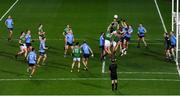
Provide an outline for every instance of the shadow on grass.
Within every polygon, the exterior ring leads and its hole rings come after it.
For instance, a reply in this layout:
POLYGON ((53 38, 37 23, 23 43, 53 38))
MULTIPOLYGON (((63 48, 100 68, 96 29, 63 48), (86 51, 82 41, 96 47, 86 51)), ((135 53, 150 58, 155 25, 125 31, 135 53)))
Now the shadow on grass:
POLYGON ((0 51, 0 56, 5 57, 11 59, 16 59, 13 57, 15 54, 8 52, 4 51, 0 51))
POLYGON ((18 76, 26 76, 27 74, 20 73, 11 71, 7 70, 9 71, 1 69, 0 68, 0 72, 11 74, 18 76))

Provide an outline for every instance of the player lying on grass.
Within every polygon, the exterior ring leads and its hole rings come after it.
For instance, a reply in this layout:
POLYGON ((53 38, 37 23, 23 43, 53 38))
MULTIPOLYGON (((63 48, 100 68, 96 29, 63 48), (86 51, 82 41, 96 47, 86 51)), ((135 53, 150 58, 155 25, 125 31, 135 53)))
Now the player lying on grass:
POLYGON ((143 41, 145 47, 147 48, 147 44, 145 40, 145 33, 147 32, 145 28, 145 26, 144 28, 142 24, 139 24, 138 31, 138 47, 137 45, 138 49, 140 46, 140 42, 143 41))
POLYGON ((46 38, 44 37, 40 40, 39 51, 39 55, 37 63, 37 66, 44 65, 45 65, 45 61, 47 58, 46 50, 48 49, 45 44, 46 40, 46 38), (40 65, 40 63, 42 59, 42 63, 40 65))
POLYGON ((28 53, 27 57, 28 65, 27 72, 30 72, 30 76, 28 77, 32 77, 34 75, 36 68, 36 61, 37 55, 36 57, 35 49, 34 48, 30 48, 31 51, 28 53))
POLYGON ((67 56, 67 52, 70 47, 72 51, 73 47, 74 37, 73 33, 69 32, 68 32, 65 37, 65 45, 66 43, 65 47, 64 56, 65 58, 67 56))
POLYGON ((82 49, 83 55, 82 61, 84 65, 85 69, 84 67, 84 70, 88 70, 88 60, 91 54, 92 57, 94 57, 93 52, 85 40, 82 45, 79 47, 82 49))
POLYGON ((12 16, 8 16, 8 17, 5 22, 5 24, 7 28, 9 33, 8 40, 9 42, 12 38, 13 32, 14 23, 12 18, 10 17, 12 16))
POLYGON ((164 33, 165 45, 165 55, 167 60, 171 60, 171 53, 170 52, 171 48, 171 44, 170 37, 168 33, 164 33))
POLYGON ((21 32, 21 34, 19 38, 20 52, 18 52, 15 56, 16 60, 19 55, 23 55, 24 54, 25 59, 27 55, 27 48, 25 42, 25 32, 21 32))
POLYGON ((71 71, 72 73, 75 65, 76 63, 78 66, 78 72, 80 72, 80 65, 81 53, 82 53, 81 49, 79 45, 79 43, 78 41, 75 45, 75 47, 73 49, 72 54, 73 58, 73 62, 71 67, 71 71))
POLYGON ((176 59, 174 58, 176 58, 175 54, 176 42, 176 38, 173 32, 170 32, 170 40, 171 46, 170 50, 172 57, 174 60, 175 62, 176 59))

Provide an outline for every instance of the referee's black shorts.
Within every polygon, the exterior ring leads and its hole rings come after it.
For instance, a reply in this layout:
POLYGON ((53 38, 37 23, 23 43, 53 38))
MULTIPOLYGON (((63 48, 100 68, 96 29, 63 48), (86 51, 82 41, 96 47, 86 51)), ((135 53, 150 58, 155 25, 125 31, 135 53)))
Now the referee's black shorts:
POLYGON ((111 80, 117 80, 118 78, 117 79, 117 74, 111 74, 111 80))

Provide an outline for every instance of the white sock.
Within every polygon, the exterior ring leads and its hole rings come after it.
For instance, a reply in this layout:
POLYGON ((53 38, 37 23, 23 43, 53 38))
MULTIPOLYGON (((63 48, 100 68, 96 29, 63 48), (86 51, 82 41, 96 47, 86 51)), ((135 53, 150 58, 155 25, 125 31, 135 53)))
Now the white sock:
POLYGON ((103 61, 102 66, 102 73, 105 73, 105 61, 103 61))

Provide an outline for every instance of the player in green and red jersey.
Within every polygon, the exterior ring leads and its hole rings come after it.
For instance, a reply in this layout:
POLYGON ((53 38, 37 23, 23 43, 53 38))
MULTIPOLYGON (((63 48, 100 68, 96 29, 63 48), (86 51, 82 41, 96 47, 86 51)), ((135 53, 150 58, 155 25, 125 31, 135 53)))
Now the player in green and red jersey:
POLYGON ((71 69, 71 71, 72 73, 75 65, 76 62, 78 65, 78 72, 80 72, 80 65, 81 53, 82 53, 81 49, 79 45, 79 43, 78 41, 73 49, 72 53, 73 57, 73 61, 71 69))
POLYGON ((16 60, 18 56, 24 54, 25 59, 27 55, 27 48, 25 42, 25 34, 26 36, 25 32, 21 32, 21 36, 19 37, 20 51, 21 52, 18 52, 15 56, 16 60))

